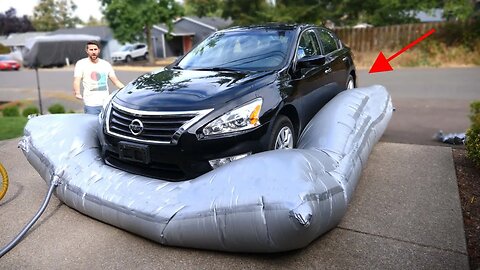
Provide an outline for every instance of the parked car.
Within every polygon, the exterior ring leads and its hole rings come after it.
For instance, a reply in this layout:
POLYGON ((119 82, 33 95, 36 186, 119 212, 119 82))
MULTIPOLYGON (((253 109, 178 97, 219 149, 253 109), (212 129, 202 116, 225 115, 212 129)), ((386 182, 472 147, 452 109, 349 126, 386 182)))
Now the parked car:
POLYGON ((300 134, 311 119, 325 104, 341 91, 354 88, 356 84, 356 73, 350 49, 346 46, 328 29, 311 25, 294 25, 271 24, 261 26, 239 27, 215 32, 183 57, 161 71, 143 75, 112 95, 107 101, 99 118, 101 125, 100 140, 105 163, 123 170, 146 176, 176 181, 194 178, 224 164, 261 151, 294 148, 300 134))
POLYGON ((120 62, 118 61, 127 62, 131 62, 134 60, 143 59, 147 59, 148 55, 148 48, 146 44, 142 43, 137 43, 135 44, 128 44, 123 46, 117 51, 112 53, 112 57, 111 57, 114 62, 120 62))
POLYGON ((4 54, 5 55, 0 55, 0 70, 19 70, 20 68, 20 63, 12 57, 10 55, 4 54))

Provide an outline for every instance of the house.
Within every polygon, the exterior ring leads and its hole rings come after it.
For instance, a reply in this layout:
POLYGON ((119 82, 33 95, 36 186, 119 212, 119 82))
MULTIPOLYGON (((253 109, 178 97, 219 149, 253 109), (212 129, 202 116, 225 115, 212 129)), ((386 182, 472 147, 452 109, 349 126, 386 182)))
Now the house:
POLYGON ((3 45, 9 48, 12 56, 17 60, 21 62, 23 62, 23 54, 25 53, 26 49, 26 45, 28 41, 28 40, 33 38, 47 35, 50 32, 26 32, 24 33, 12 33, 5 38, 0 41, 3 45))
POLYGON ((59 29, 50 33, 49 35, 86 35, 97 36, 100 38, 101 48, 102 46, 101 54, 101 58, 107 61, 112 62, 111 56, 113 52, 117 51, 122 45, 113 37, 113 33, 111 29, 107 26, 87 26, 80 28, 69 28, 59 29))
POLYGON ((184 17, 180 18, 173 23, 173 28, 169 39, 167 36, 168 28, 165 24, 159 25, 155 25, 152 30, 152 42, 154 49, 154 53, 156 58, 176 57, 185 54, 211 34, 218 30, 226 28, 232 24, 232 20, 225 20, 221 18, 213 17, 192 17, 184 17))
POLYGON ((415 18, 419 20, 421 22, 441 22, 446 20, 443 17, 443 9, 433 9, 427 12, 423 11, 419 11, 419 12, 415 14, 415 18))

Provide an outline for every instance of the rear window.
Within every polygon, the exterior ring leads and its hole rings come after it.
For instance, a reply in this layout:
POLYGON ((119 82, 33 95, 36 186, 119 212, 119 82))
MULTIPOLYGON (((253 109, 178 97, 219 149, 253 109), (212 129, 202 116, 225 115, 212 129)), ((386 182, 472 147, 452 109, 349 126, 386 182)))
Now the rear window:
POLYGON ((335 39, 332 34, 324 30, 321 29, 317 31, 317 32, 320 38, 322 45, 324 49, 324 53, 327 54, 328 54, 338 49, 336 37, 335 39))

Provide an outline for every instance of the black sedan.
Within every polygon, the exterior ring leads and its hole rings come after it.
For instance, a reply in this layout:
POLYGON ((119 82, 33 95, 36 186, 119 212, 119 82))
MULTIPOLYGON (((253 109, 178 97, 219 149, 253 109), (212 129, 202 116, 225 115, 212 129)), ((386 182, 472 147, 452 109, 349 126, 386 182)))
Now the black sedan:
POLYGON ((354 88, 356 84, 356 74, 350 50, 328 29, 311 25, 294 25, 273 24, 260 26, 238 27, 216 32, 202 42, 186 55, 161 71, 141 76, 111 96, 99 117, 101 124, 100 140, 102 147, 102 156, 107 164, 137 174, 168 180, 179 181, 193 178, 227 163, 261 151, 294 148, 300 133, 315 114, 330 100, 341 91, 354 88))

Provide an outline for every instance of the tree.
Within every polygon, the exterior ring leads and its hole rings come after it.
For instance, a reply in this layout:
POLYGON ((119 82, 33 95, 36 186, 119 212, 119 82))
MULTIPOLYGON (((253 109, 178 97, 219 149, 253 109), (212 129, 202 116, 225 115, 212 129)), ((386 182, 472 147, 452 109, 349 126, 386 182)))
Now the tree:
POLYGON ((366 22, 378 26, 407 23, 418 22, 419 20, 415 17, 418 12, 423 11, 428 12, 435 8, 440 8, 444 10, 444 17, 450 20, 465 20, 473 14, 474 0, 340 0, 336 1, 326 0, 255 0, 251 1, 237 0, 224 0, 222 17, 226 18, 231 17, 235 23, 241 25, 268 22, 303 23, 324 24, 327 20, 343 26, 356 24, 360 22, 366 22))
POLYGON ((0 13, 0 35, 4 35, 6 36, 12 33, 20 33, 32 31, 35 31, 35 29, 30 21, 27 16, 19 17, 16 16, 16 10, 13 8, 11 8, 4 13, 0 13))
POLYGON ((99 20, 92 16, 90 16, 88 20, 84 25, 87 26, 98 26, 107 25, 107 23, 103 18, 99 20))
POLYGON ((279 21, 289 23, 294 23, 298 22, 302 23, 323 24, 327 19, 331 20, 337 17, 338 9, 343 1, 310 0, 277 0, 273 9, 268 12, 273 15, 273 21, 279 21))
POLYGON ((448 20, 459 20, 463 21, 467 19, 474 14, 474 5, 475 7, 474 1, 468 0, 444 0, 442 1, 444 13, 443 16, 448 20))
POLYGON ((149 56, 149 63, 154 64, 154 56, 151 36, 152 27, 156 24, 165 23, 168 27, 170 32, 173 26, 172 20, 184 13, 182 7, 173 0, 144 0, 140 1, 132 0, 101 0, 104 7, 104 14, 113 32, 116 39, 123 43, 137 41, 146 40, 148 46, 149 56))
POLYGON ((210 16, 211 17, 221 16, 222 12, 222 7, 221 9, 222 1, 223 0, 185 0, 184 3, 185 13, 188 15, 194 15, 200 17, 210 16))
POLYGON ((270 7, 268 3, 264 0, 251 0, 247 1, 241 0, 224 0, 222 10, 223 8, 222 17, 225 18, 229 18, 233 19, 235 24, 240 25, 245 25, 262 23, 271 22, 271 13, 268 12, 270 7))
POLYGON ((40 0, 39 4, 34 8, 33 20, 33 24, 38 31, 52 31, 56 30, 60 28, 73 28, 78 24, 83 22, 76 16, 72 16, 77 7, 71 0, 40 0))

